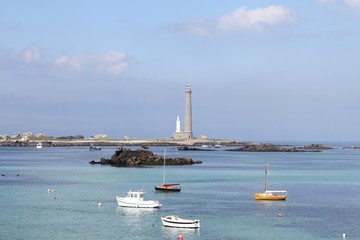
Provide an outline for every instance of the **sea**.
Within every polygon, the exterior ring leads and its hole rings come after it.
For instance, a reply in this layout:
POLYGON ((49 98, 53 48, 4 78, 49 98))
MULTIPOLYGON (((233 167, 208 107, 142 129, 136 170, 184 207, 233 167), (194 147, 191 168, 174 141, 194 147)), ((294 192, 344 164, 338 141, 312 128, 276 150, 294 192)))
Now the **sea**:
MULTIPOLYGON (((117 147, 103 147, 101 151, 89 151, 89 147, 46 147, 39 149, 32 147, 0 147, 0 240, 45 239, 60 240, 71 239, 101 240, 127 239, 134 240, 163 239, 177 239, 181 232, 185 240, 211 239, 228 240, 253 240, 258 239, 277 240, 281 239, 292 240, 315 240, 360 239, 360 149, 346 148, 360 143, 341 143, 331 142, 326 144, 334 148, 320 152, 260 153, 226 151, 229 147, 212 148, 213 151, 180 151, 172 147, 150 147, 150 151, 162 156, 165 149, 167 157, 189 157, 195 160, 201 160, 202 164, 183 166, 166 166, 165 172, 163 166, 123 168, 88 164, 92 160, 98 161, 102 158, 110 158, 117 147), (160 209, 142 209, 122 208, 117 206, 115 196, 125 196, 129 190, 135 191, 141 189, 145 189, 145 200, 159 200, 162 205, 160 209), (188 219, 200 219, 202 228, 195 230, 163 227, 159 216, 176 215, 188 219), (264 164, 268 164, 267 186, 269 190, 287 190, 287 201, 255 201, 252 193, 264 191, 264 164), (163 172, 168 183, 180 183, 182 188, 181 192, 156 192, 153 186, 162 184, 163 172)), ((308 143, 294 143, 302 146, 308 143)))

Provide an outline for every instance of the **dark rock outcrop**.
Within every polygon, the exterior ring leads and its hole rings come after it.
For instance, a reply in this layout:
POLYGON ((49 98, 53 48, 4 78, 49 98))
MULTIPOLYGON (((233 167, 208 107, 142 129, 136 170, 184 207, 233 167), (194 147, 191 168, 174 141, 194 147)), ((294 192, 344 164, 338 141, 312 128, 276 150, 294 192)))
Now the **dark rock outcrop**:
POLYGON ((230 149, 227 151, 234 151, 253 152, 302 152, 309 151, 313 152, 320 151, 319 149, 306 149, 306 151, 303 147, 302 149, 294 147, 290 147, 286 146, 286 147, 272 144, 252 143, 248 144, 244 144, 244 146, 234 149, 230 149))
MULTIPOLYGON (((119 147, 115 152, 111 158, 112 159, 108 159, 102 158, 100 162, 92 161, 88 163, 95 164, 108 165, 120 167, 148 166, 155 165, 163 165, 163 160, 164 160, 163 156, 159 156, 154 154, 150 151, 144 149, 132 150, 125 148, 119 147)), ((203 163, 200 161, 193 161, 191 158, 180 157, 176 158, 166 158, 166 165, 189 165, 203 163)))
POLYGON ((313 149, 322 150, 326 150, 333 149, 333 148, 328 146, 324 144, 312 144, 310 145, 302 147, 305 149, 313 149))
POLYGON ((14 141, 4 141, 0 142, 0 147, 36 147, 37 143, 41 143, 43 147, 49 147, 53 146, 51 141, 23 141, 18 140, 14 141))

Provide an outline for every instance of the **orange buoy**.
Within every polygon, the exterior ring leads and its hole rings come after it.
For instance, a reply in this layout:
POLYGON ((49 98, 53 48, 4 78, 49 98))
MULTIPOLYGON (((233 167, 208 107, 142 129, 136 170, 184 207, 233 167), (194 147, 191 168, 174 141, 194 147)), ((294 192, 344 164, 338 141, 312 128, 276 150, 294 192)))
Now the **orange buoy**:
POLYGON ((280 214, 279 212, 278 217, 281 218, 282 216, 281 212, 280 214))
POLYGON ((182 234, 180 233, 178 236, 178 240, 183 240, 184 239, 182 234))

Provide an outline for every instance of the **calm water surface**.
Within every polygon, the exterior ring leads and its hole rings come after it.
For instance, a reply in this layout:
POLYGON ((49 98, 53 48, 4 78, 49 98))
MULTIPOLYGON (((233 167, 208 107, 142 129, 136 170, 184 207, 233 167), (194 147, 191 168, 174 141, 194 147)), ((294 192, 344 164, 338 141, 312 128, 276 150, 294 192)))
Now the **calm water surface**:
MULTIPOLYGON (((184 156, 203 161, 203 164, 190 166, 170 166, 166 168, 166 177, 169 182, 179 182, 182 186, 181 193, 162 193, 154 191, 154 185, 162 183, 162 167, 130 168, 117 168, 108 166, 90 165, 89 161, 112 156, 116 147, 107 147, 100 151, 90 151, 84 147, 54 148, 0 148, 0 174, 6 176, 0 176, 0 239, 176 239, 181 232, 186 240, 194 239, 265 239, 269 240, 288 239, 296 240, 313 239, 342 239, 342 233, 348 233, 348 239, 360 239, 360 150, 343 149, 339 143, 335 149, 318 153, 245 153, 220 150, 205 152, 181 152, 171 148, 166 148, 168 157, 184 156), (130 190, 137 190, 142 188, 146 190, 145 198, 149 200, 159 200, 164 205, 159 209, 151 210, 122 208, 117 207, 115 195, 125 195, 130 190), (265 163, 269 163, 268 189, 288 190, 288 200, 283 202, 274 202, 254 201, 252 196, 253 192, 262 192, 264 187, 263 170, 265 163), (201 219, 201 230, 174 229, 162 227, 159 217, 168 214, 177 214, 184 218, 201 219), (48 188, 55 189, 55 193, 47 193, 48 188), (279 212, 284 217, 278 218, 279 212)), ((156 154, 162 155, 164 147, 149 148, 156 154)))

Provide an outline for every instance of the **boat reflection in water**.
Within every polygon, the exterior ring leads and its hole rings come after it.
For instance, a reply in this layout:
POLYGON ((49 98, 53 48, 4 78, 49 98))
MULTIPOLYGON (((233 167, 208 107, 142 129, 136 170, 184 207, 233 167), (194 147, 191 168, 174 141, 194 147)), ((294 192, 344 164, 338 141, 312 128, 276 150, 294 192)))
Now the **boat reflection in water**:
POLYGON ((139 218, 139 219, 149 215, 150 214, 155 213, 159 210, 155 208, 135 208, 121 207, 117 207, 115 210, 115 212, 124 216, 132 218, 139 218))

